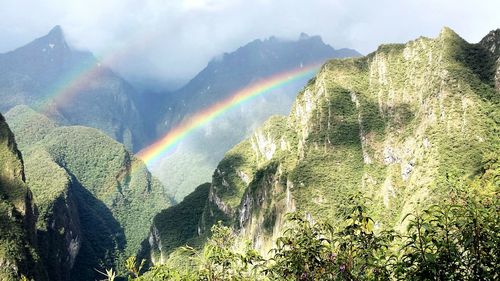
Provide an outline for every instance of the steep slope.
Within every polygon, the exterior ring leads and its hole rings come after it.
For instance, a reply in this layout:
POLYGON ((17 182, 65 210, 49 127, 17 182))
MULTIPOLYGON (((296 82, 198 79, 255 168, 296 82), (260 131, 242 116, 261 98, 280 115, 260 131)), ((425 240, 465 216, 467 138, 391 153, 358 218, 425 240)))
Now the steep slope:
POLYGON ((144 143, 146 139, 142 121, 133 100, 136 94, 130 85, 108 68, 101 65, 91 53, 72 49, 67 43, 60 27, 56 26, 47 34, 20 48, 0 55, 0 111, 5 112, 16 105, 23 104, 29 105, 58 122, 70 125, 84 125, 100 129, 113 138, 123 143, 130 149, 139 149, 144 143))
MULTIPOLYGON (((168 96, 171 100, 164 102, 163 115, 157 124, 158 136, 175 127, 197 112, 224 100, 243 88, 263 81, 274 75, 284 72, 321 64, 330 58, 356 56, 361 55, 354 50, 346 49, 336 50, 322 41, 321 37, 302 34, 298 40, 284 40, 273 37, 265 40, 255 40, 230 53, 226 53, 214 59, 184 87, 168 96)), ((285 84, 237 107, 195 132, 178 147, 177 151, 152 170, 175 196, 180 199, 190 192, 192 188, 210 179, 213 170, 226 151, 249 135, 257 127, 273 114, 287 114, 298 90, 312 76, 307 76, 285 84)))
POLYGON ((208 198, 208 192, 210 187, 210 183, 206 183, 199 186, 180 203, 164 210, 155 216, 151 229, 149 240, 150 246, 150 258, 153 263, 161 263, 165 261, 170 253, 177 248, 188 244, 192 246, 202 244, 203 239, 199 237, 199 230, 198 225, 200 217, 204 211, 204 207, 208 198))
POLYGON ((31 191, 26 187, 23 162, 21 155, 17 147, 14 137, 2 115, 0 115, 0 280, 18 280, 22 275, 39 280, 45 280, 46 278, 37 253, 35 228, 36 218, 36 208, 33 201, 31 191))
POLYGON ((76 258, 82 247, 82 241, 86 231, 80 220, 79 204, 73 190, 74 182, 65 170, 54 162, 48 153, 43 150, 36 150, 27 154, 25 166, 26 170, 27 182, 33 191, 35 201, 39 211, 39 216, 37 224, 37 230, 38 246, 40 254, 49 275, 50 280, 71 280, 70 273, 74 266, 76 258))
POLYGON ((499 118, 500 93, 495 88, 496 56, 481 44, 469 44, 450 29, 444 28, 436 39, 420 38, 405 44, 383 45, 366 57, 328 61, 299 94, 288 117, 273 117, 249 138, 236 146, 226 154, 214 173, 205 210, 200 220, 200 234, 204 235, 216 221, 222 220, 234 227, 264 253, 272 246, 275 237, 280 234, 285 213, 298 210, 335 222, 345 218, 355 205, 364 205, 380 230, 401 226, 401 219, 409 212, 435 202, 447 195, 452 179, 473 176, 480 172, 484 164, 500 151, 499 118))
POLYGON ((32 188, 35 200, 40 210, 40 218, 37 228, 40 248, 52 280, 89 280, 98 278, 98 273, 94 270, 121 266, 125 258, 141 251, 141 243, 147 236, 149 224, 156 213, 169 206, 170 200, 163 192, 163 188, 159 182, 151 176, 144 165, 126 150, 123 146, 96 129, 78 126, 57 126, 47 118, 25 106, 18 106, 9 111, 6 116, 20 139, 25 139, 19 145, 26 158, 26 172, 27 182, 32 188))

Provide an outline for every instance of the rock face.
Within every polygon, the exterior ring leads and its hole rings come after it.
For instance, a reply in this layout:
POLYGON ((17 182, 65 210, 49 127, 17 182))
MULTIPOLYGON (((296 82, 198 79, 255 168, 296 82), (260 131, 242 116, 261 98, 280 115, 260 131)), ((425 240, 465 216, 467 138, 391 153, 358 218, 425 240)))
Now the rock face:
POLYGON ((19 280, 21 275, 38 280, 46 280, 45 273, 38 257, 36 245, 37 239, 35 230, 36 216, 36 210, 31 191, 26 187, 23 161, 21 155, 17 147, 14 137, 2 115, 0 115, 0 280, 19 280))
POLYGON ((500 29, 497 29, 492 31, 485 37, 479 42, 479 44, 490 52, 496 60, 495 84, 497 90, 500 90, 500 29))
POLYGON ((496 29, 489 32, 479 43, 482 46, 490 52, 495 56, 500 56, 500 29, 496 29))
MULTIPOLYGON (((335 49, 323 42, 321 37, 302 34, 298 40, 284 40, 273 37, 265 40, 255 40, 230 53, 226 53, 210 61, 207 66, 182 88, 168 96, 169 100, 164 102, 156 129, 159 136, 173 128, 193 114, 224 100, 243 88, 265 80, 272 76, 289 71, 307 67, 311 65, 319 65, 332 58, 359 56, 358 52, 348 49, 335 49)), ((224 115, 209 123, 186 139, 174 154, 153 170, 171 192, 179 201, 196 186, 210 179, 212 172, 222 158, 225 152, 251 134, 252 130, 257 127, 274 114, 287 114, 295 98, 297 92, 314 74, 309 75, 288 83, 239 105, 235 110, 227 111, 224 115)))
POLYGON ((188 244, 192 245, 197 244, 202 240, 199 237, 198 221, 203 212, 208 197, 208 193, 210 186, 208 182, 196 188, 194 192, 185 197, 183 201, 176 205, 164 210, 155 216, 148 240, 150 248, 149 258, 154 263, 162 263, 167 259, 168 255, 178 247, 188 244))
POLYGON ((155 214, 169 206, 170 200, 163 192, 161 184, 150 175, 143 163, 136 159, 120 144, 96 129, 78 126, 58 126, 44 116, 25 106, 17 106, 5 115, 20 140, 20 149, 25 156, 26 175, 27 183, 33 190, 34 198, 39 208, 40 217, 37 226, 40 252, 50 276, 50 280, 92 280, 101 278, 95 269, 120 267, 125 258, 142 251, 141 244, 147 237, 150 224, 155 214))
POLYGON ((146 139, 141 117, 136 108, 134 100, 136 94, 130 85, 110 69, 101 64, 91 53, 72 49, 67 43, 60 27, 56 26, 46 35, 37 39, 30 43, 8 53, 0 54, 0 97, 3 101, 0 105, 0 111, 5 112, 17 105, 23 104, 28 105, 58 122, 70 125, 84 125, 100 129, 113 138, 123 143, 131 150, 137 150, 143 145, 146 139))
POLYGON ((316 75, 299 94, 288 117, 274 117, 269 120, 249 138, 237 145, 227 153, 214 172, 207 203, 199 224, 201 236, 205 234, 216 221, 221 220, 231 225, 265 254, 272 247, 276 236, 280 234, 285 214, 290 211, 299 210, 320 218, 335 222, 349 214, 354 206, 364 204, 379 227, 390 228, 400 226, 401 219, 412 210, 439 201, 447 192, 449 178, 475 175, 488 155, 499 151, 498 121, 500 92, 495 87, 495 63, 497 59, 489 48, 479 44, 469 44, 448 28, 444 28, 436 39, 420 38, 405 44, 382 45, 374 52, 362 58, 332 60, 326 63, 316 75))

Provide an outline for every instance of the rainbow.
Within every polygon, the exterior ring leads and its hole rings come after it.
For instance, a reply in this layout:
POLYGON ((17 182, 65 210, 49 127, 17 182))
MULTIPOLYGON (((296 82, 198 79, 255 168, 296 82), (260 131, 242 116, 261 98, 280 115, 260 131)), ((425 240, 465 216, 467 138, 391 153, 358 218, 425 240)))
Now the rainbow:
POLYGON ((195 130, 203 126, 209 122, 241 104, 299 79, 312 76, 317 72, 321 64, 313 64, 277 74, 269 77, 259 82, 253 83, 229 96, 229 97, 207 108, 196 113, 176 127, 171 130, 160 139, 149 146, 141 150, 136 156, 143 160, 148 166, 158 162, 162 158, 168 154, 175 146, 195 130))
POLYGON ((147 34, 135 33, 130 36, 125 43, 112 49, 105 50, 101 56, 96 57, 95 62, 90 62, 77 66, 47 88, 44 92, 44 98, 31 107, 47 115, 57 113, 58 106, 70 102, 84 89, 88 88, 89 84, 99 78, 103 72, 112 71, 105 66, 111 65, 125 57, 130 53, 145 46, 155 38, 155 33, 152 32, 147 34))
POLYGON ((47 90, 44 99, 32 106, 45 114, 52 114, 57 112, 58 105, 64 104, 69 102, 82 90, 86 88, 91 81, 98 78, 101 70, 101 63, 89 63, 89 65, 84 65, 68 73, 55 83, 47 90))

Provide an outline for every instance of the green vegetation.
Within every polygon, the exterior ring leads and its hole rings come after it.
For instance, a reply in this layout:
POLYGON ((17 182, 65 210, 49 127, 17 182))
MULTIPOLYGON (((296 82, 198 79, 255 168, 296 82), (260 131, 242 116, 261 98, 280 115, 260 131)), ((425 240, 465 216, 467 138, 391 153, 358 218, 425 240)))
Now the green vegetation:
POLYGON ((36 217, 30 190, 26 186, 24 182, 25 178, 23 164, 20 152, 18 151, 14 136, 10 130, 2 115, 0 115, 0 265, 0 279, 9 281, 12 280, 17 280, 23 275, 40 280, 45 280, 45 278, 34 242, 36 238, 34 233, 36 217))
MULTIPOLYGON (((188 247, 182 249, 190 255, 188 269, 181 269, 167 265, 159 265, 139 277, 141 265, 130 258, 129 274, 132 280, 324 280, 495 280, 499 278, 500 261, 499 256, 500 234, 499 187, 487 176, 466 182, 454 181, 447 200, 422 211, 408 214, 402 222, 407 226, 403 233, 380 229, 372 218, 368 216, 364 207, 356 206, 340 225, 335 226, 322 220, 318 222, 303 213, 290 213, 283 236, 277 238, 276 245, 271 252, 271 257, 266 259, 236 235, 231 228, 216 223, 212 228, 212 236, 201 251, 188 247)), ((498 181, 500 169, 492 171, 498 181)))
POLYGON ((213 168, 218 161, 212 160, 206 155, 197 151, 190 150, 183 146, 175 148, 175 151, 160 161, 162 163, 152 168, 151 172, 158 176, 164 186, 167 193, 173 197, 176 202, 180 202, 189 194, 194 191, 193 187, 197 187, 201 183, 208 181, 213 173, 213 168), (195 165, 197 173, 191 171, 195 165), (166 174, 161 178, 160 178, 162 174, 166 174))
POLYGON ((41 149, 36 149, 32 152, 27 154, 25 165, 27 182, 28 185, 35 195, 36 203, 40 216, 37 222, 38 224, 38 229, 46 229, 48 220, 42 217, 51 213, 48 209, 52 207, 53 203, 60 197, 65 196, 65 194, 68 190, 68 187, 71 183, 69 176, 65 170, 53 161, 49 153, 41 149))
POLYGON ((163 192, 161 184, 151 176, 144 164, 129 153, 122 144, 118 143, 96 129, 78 126, 57 126, 42 116, 27 107, 16 107, 6 115, 17 137, 23 139, 21 148, 25 158, 27 183, 33 188, 34 199, 39 208, 39 220, 37 224, 37 232, 40 239, 38 244, 52 279, 90 280, 98 277, 99 273, 94 270, 118 266, 121 270, 125 265, 125 257, 136 254, 143 249, 141 244, 147 237, 150 224, 155 214, 169 206, 170 200, 163 192))
POLYGON ((2 231, 0 234, 0 262, 5 265, 0 268, 0 279, 10 281, 16 280, 20 272, 27 273, 29 265, 32 260, 31 254, 29 250, 33 250, 26 235, 26 231, 23 227, 23 221, 22 217, 14 208, 10 201, 3 199, 0 202, 0 227, 2 231))
POLYGON ((153 218, 153 228, 157 230, 159 235, 160 241, 154 241, 153 249, 151 254, 154 256, 153 260, 162 260, 162 257, 154 257, 158 255, 167 256, 177 248, 184 245, 188 244, 192 246, 196 246, 202 244, 203 238, 198 236, 198 224, 208 197, 210 182, 199 186, 180 203, 162 211, 153 218), (161 253, 159 248, 161 244, 161 253))
POLYGON ((17 137, 17 143, 21 151, 24 150, 33 144, 41 140, 55 128, 56 128, 56 124, 44 115, 35 113, 32 109, 25 105, 19 105, 8 111, 5 116, 11 126, 16 128, 16 136, 19 135, 23 137, 17 137))

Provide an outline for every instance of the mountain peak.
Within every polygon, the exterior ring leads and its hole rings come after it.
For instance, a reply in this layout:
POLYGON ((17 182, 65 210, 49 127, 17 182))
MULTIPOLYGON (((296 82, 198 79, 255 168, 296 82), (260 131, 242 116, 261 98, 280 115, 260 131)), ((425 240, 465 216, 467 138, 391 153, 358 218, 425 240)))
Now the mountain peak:
POLYGON ((306 40, 310 38, 310 37, 307 33, 301 32, 299 36, 299 40, 306 40))
POLYGON ((321 45, 325 45, 321 36, 319 35, 310 35, 306 33, 302 32, 303 33, 300 33, 298 40, 299 41, 311 42, 313 44, 321 45))
POLYGON ((56 25, 45 35, 35 40, 31 43, 27 45, 33 47, 36 51, 40 50, 47 54, 67 54, 70 50, 65 38, 63 30, 60 25, 56 25))
POLYGON ((60 43, 65 43, 65 40, 62 28, 58 25, 56 25, 50 30, 48 34, 42 37, 48 39, 48 40, 60 43))
POLYGON ((498 56, 500 55, 500 29, 496 29, 489 32, 479 43, 482 46, 492 53, 493 55, 498 56))
POLYGON ((441 30, 439 36, 439 37, 444 38, 460 38, 460 36, 452 29, 450 27, 444 26, 441 30))
POLYGON ((62 29, 60 25, 58 25, 54 26, 49 32, 48 35, 53 35, 62 36, 62 29))

